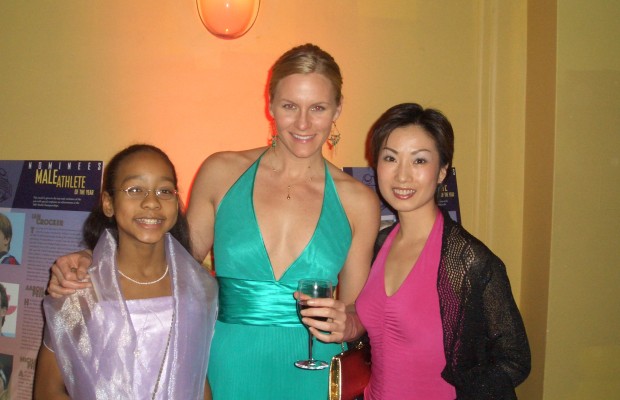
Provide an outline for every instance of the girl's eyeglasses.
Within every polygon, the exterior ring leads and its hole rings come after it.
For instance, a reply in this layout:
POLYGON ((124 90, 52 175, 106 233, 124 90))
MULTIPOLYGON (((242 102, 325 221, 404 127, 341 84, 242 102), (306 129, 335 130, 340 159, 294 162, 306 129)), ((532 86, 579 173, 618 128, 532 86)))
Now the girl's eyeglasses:
POLYGON ((132 186, 125 189, 119 189, 116 191, 121 191, 126 193, 129 198, 136 199, 143 199, 147 197, 152 191, 158 199, 163 200, 172 200, 177 196, 178 192, 177 190, 168 188, 150 189, 146 189, 140 186, 132 186))

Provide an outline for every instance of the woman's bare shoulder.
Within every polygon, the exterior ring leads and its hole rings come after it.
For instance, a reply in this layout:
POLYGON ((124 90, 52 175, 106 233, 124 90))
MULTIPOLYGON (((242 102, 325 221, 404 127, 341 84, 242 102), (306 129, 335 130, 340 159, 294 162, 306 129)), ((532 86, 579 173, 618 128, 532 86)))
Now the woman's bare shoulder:
POLYGON ((363 212, 368 211, 373 212, 379 209, 379 202, 378 197, 375 191, 366 185, 344 172, 339 168, 332 164, 328 163, 329 168, 340 198, 345 209, 355 208, 363 212))
POLYGON ((196 178, 197 182, 203 181, 218 182, 222 180, 227 181, 232 178, 236 179, 264 152, 264 148, 258 148, 249 150, 237 151, 225 151, 213 153, 206 158, 201 165, 197 173, 196 178))
POLYGON ((201 165, 194 180, 192 192, 203 191, 204 198, 219 199, 229 188, 250 166, 264 151, 264 147, 241 151, 225 151, 213 153, 206 158, 201 165))
POLYGON ((223 151, 214 153, 208 156, 203 162, 200 168, 200 170, 222 167, 235 169, 236 168, 242 168, 247 169, 265 150, 264 146, 263 148, 258 148, 240 151, 223 151))
MULTIPOLYGON (((337 167, 329 164, 331 173, 335 183, 339 198, 349 221, 352 231, 353 237, 353 241, 349 257, 351 263, 348 262, 349 268, 345 267, 350 272, 350 265, 356 265, 359 263, 364 266, 369 267, 372 254, 373 243, 379 230, 380 218, 380 204, 378 196, 373 189, 354 178, 337 167)), ((362 285, 366 278, 364 273, 362 285)))

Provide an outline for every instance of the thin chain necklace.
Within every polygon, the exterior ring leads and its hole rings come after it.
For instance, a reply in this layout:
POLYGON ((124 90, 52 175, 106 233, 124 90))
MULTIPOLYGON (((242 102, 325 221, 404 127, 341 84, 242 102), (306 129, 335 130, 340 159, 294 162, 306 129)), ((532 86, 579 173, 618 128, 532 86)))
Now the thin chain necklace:
POLYGON ((140 285, 151 285, 159 282, 164 279, 164 278, 167 274, 169 270, 169 266, 167 265, 166 264, 166 268, 162 276, 158 278, 155 280, 148 282, 140 282, 135 280, 131 278, 125 274, 119 269, 118 272, 121 276, 134 283, 140 285))
MULTIPOLYGON (((287 187, 287 200, 289 200, 292 198, 291 195, 291 190, 298 184, 296 183, 292 184, 288 184, 287 187)), ((270 166, 273 172, 280 172, 280 170, 276 169, 273 165, 273 159, 270 166)), ((307 180, 312 181, 313 179, 312 175, 311 174, 307 180)), ((274 159, 276 156, 275 149, 273 149, 273 157, 274 159)), ((311 170, 311 165, 307 166, 308 170, 311 170)))

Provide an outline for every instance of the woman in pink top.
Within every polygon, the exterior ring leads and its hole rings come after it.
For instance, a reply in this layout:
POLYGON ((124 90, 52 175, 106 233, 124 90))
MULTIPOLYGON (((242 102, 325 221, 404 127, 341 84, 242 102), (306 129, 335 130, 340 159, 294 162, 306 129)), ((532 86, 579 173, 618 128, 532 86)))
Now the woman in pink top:
POLYGON ((372 350, 372 377, 365 391, 365 400, 390 399, 450 400, 516 399, 514 388, 528 376, 530 369, 530 351, 522 319, 513 298, 504 265, 486 246, 440 211, 436 204, 436 191, 451 167, 454 137, 451 125, 444 115, 434 109, 424 109, 417 104, 408 103, 395 106, 386 111, 371 128, 368 144, 369 159, 376 169, 378 187, 383 197, 398 213, 398 223, 382 231, 377 241, 378 252, 368 280, 356 303, 357 312, 368 332, 372 350))

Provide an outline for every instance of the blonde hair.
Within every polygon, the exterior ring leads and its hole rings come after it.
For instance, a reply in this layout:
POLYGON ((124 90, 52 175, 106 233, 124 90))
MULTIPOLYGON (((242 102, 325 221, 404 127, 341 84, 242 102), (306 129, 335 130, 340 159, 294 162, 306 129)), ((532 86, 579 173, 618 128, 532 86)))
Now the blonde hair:
POLYGON ((342 85, 343 81, 340 69, 338 65, 330 54, 313 44, 309 43, 292 48, 285 53, 274 63, 271 72, 268 87, 270 103, 274 97, 278 83, 287 76, 295 74, 303 74, 318 73, 323 75, 331 82, 334 89, 336 103, 340 106, 342 99, 342 85))

